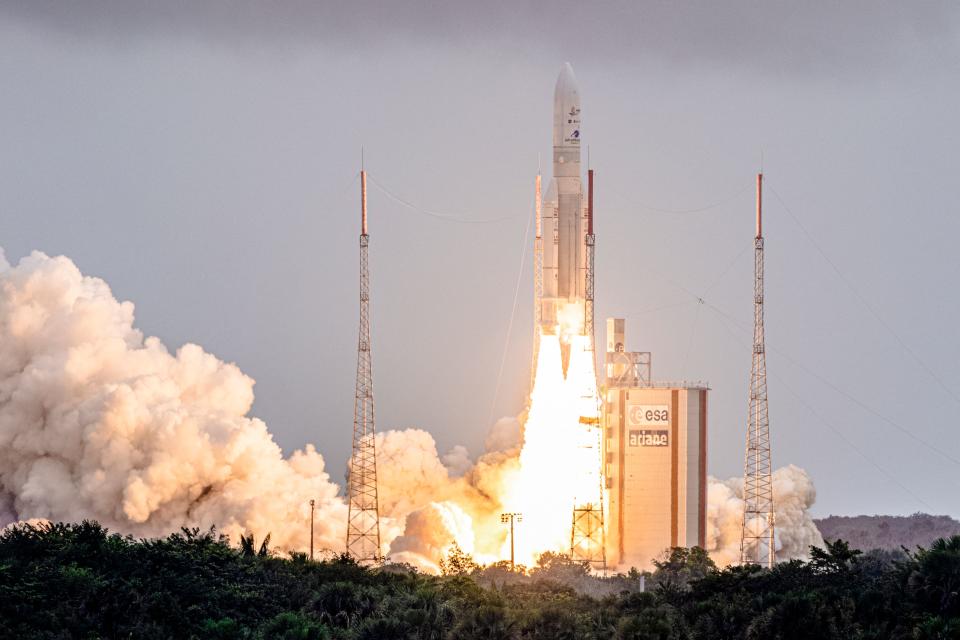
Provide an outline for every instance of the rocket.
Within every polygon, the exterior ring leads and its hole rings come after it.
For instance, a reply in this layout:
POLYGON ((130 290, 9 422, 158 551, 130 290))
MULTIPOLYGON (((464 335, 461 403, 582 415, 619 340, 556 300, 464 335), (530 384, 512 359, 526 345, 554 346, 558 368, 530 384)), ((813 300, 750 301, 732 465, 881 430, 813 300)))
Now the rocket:
POLYGON ((572 67, 565 62, 555 85, 553 123, 553 175, 542 203, 541 218, 538 227, 542 234, 542 294, 539 313, 540 329, 544 335, 560 334, 561 338, 584 334, 584 315, 586 258, 587 206, 581 174, 581 116, 580 97, 572 67))

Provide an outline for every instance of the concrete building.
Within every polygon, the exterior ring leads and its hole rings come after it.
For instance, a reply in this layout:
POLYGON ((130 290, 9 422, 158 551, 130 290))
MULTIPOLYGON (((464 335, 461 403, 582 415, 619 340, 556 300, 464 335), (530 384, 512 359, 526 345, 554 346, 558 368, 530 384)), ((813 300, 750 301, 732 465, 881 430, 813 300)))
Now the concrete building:
POLYGON ((702 383, 665 383, 652 381, 650 352, 625 352, 624 319, 608 319, 604 399, 604 438, 603 455, 606 492, 607 558, 611 565, 652 569, 652 561, 670 547, 704 546, 706 522, 707 416, 708 386, 702 383))

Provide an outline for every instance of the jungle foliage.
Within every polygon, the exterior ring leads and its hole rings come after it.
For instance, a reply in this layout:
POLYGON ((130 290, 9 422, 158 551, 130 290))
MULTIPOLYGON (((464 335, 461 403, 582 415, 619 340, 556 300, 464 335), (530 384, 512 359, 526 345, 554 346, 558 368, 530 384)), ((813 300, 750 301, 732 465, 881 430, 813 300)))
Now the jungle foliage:
POLYGON ((718 640, 731 639, 907 639, 960 638, 960 536, 936 540, 928 549, 859 553, 840 540, 813 550, 809 562, 788 561, 769 571, 752 565, 718 570, 702 549, 672 549, 661 558, 653 574, 630 573, 604 578, 591 576, 586 567, 558 554, 544 554, 537 566, 520 573, 504 563, 479 568, 470 556, 455 548, 443 564, 445 576, 423 575, 402 564, 367 570, 343 555, 316 562, 301 554, 283 558, 269 550, 269 541, 245 536, 237 549, 214 531, 186 530, 159 540, 139 540, 110 533, 93 521, 78 524, 20 525, 0 533, 0 638, 169 638, 341 640, 602 639, 718 640), (646 591, 640 592, 641 577, 645 578, 646 591))

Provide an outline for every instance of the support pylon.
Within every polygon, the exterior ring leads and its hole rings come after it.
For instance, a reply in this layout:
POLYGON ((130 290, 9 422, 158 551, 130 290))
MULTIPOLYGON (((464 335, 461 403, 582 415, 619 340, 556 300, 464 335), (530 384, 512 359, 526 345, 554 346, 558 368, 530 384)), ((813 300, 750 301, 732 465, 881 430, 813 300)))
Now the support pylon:
POLYGON ((591 398, 586 398, 593 406, 590 416, 580 416, 580 427, 595 431, 595 443, 593 438, 585 439, 585 449, 592 449, 596 452, 597 478, 597 493, 589 497, 577 496, 573 510, 571 534, 571 559, 586 561, 595 569, 606 570, 605 526, 603 504, 603 480, 601 436, 602 430, 600 417, 601 411, 596 374, 594 323, 594 260, 595 238, 593 230, 593 170, 589 169, 588 175, 587 232, 585 237, 586 257, 584 320, 584 334, 587 338, 585 348, 588 352, 594 376, 592 388, 586 391, 591 398))
POLYGON ((348 521, 346 546, 348 554, 361 564, 379 564, 382 560, 380 541, 375 441, 375 429, 370 336, 368 248, 366 171, 361 170, 361 209, 362 219, 360 241, 360 317, 352 453, 348 475, 348 521))
POLYGON ((741 549, 741 564, 758 564, 770 569, 775 561, 774 507, 771 472, 771 461, 765 352, 764 313, 764 239, 762 231, 762 173, 757 175, 754 300, 754 340, 750 386, 750 399, 745 458, 744 485, 745 508, 742 526, 741 549))

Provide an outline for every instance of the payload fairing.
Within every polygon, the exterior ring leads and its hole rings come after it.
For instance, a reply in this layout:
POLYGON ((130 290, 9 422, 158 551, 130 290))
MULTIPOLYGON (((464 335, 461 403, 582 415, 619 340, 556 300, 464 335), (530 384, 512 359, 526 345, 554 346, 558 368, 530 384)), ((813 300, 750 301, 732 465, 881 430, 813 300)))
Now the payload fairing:
MULTIPOLYGON (((584 334, 584 310, 586 287, 586 224, 588 212, 581 174, 581 110, 579 93, 572 67, 565 62, 557 80, 554 96, 553 152, 553 175, 543 202, 541 216, 543 244, 542 278, 543 288, 540 313, 540 329, 544 335, 559 335, 568 348, 570 336, 584 334)), ((565 352, 564 363, 569 358, 565 352)))

